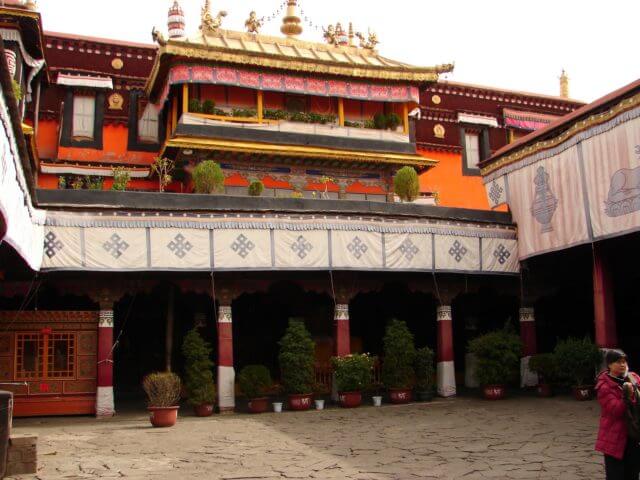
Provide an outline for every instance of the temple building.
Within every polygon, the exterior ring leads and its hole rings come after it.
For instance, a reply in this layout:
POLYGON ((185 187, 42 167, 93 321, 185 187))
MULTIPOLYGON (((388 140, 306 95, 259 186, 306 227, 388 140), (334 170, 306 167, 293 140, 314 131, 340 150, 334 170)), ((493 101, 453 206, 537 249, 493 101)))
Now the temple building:
MULTIPOLYGON (((184 334, 197 324, 215 346, 219 411, 235 409, 235 371, 247 364, 263 363, 278 377, 277 344, 290 318, 303 318, 316 343, 316 377, 330 389, 330 356, 365 351, 380 355, 385 323, 394 316, 406 321, 420 346, 429 345, 437 351, 438 394, 451 397, 466 382, 466 345, 476 334, 511 323, 519 324, 527 349, 523 364, 523 384, 531 385, 525 359, 535 352, 539 291, 519 262, 530 256, 520 247, 522 229, 508 195, 506 180, 486 193, 483 183, 503 148, 518 148, 531 132, 546 132, 584 104, 570 99, 451 82, 439 78, 454 68, 449 64, 421 68, 381 56, 377 34, 362 35, 350 24, 327 26, 323 42, 306 42, 296 0, 288 0, 280 37, 260 34, 264 18, 251 11, 242 32, 224 28, 226 12, 213 12, 205 0, 199 25, 190 26, 177 0, 169 5, 166 33, 154 28, 152 45, 42 31, 40 16, 32 3, 8 2, 0 10, 5 53, 0 60, 5 146, 0 181, 0 382, 15 383, 15 415, 80 414, 113 415, 118 402, 140 394, 140 379, 151 370, 182 369, 180 346, 184 334), (206 160, 218 162, 224 175, 223 193, 194 194, 193 169, 206 160), (420 199, 402 203, 393 190, 393 175, 406 165, 420 173, 420 199), (175 165, 170 181, 161 183, 155 163, 161 157, 175 165), (126 191, 112 190, 117 172, 130 176, 126 191), (249 195, 249 185, 259 180, 265 188, 260 196, 249 195), (16 100, 14 83, 26 95, 16 100)), ((545 309, 542 326, 563 320, 550 309, 545 309)))

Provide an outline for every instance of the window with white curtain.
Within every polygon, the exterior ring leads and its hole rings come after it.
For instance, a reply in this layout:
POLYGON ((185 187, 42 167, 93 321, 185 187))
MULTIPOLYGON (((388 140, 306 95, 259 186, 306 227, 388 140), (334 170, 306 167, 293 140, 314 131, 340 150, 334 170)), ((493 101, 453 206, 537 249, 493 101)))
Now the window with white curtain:
POLYGON ((147 104, 142 116, 140 118, 138 122, 138 133, 139 141, 144 142, 157 143, 158 141, 159 122, 158 117, 158 113, 154 107, 150 104, 147 104))
POLYGON ((95 96, 75 95, 73 102, 73 127, 72 136, 89 139, 94 139, 95 104, 95 96))
POLYGON ((465 132, 465 153, 467 168, 472 169, 477 169, 480 159, 480 139, 479 134, 470 132, 465 132))

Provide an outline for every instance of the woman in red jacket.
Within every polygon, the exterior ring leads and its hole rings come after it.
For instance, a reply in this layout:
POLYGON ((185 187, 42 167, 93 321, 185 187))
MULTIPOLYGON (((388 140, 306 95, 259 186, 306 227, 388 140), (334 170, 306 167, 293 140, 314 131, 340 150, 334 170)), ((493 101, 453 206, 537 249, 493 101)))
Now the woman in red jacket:
POLYGON ((606 476, 606 480, 638 480, 640 473, 640 446, 638 442, 629 437, 625 417, 627 406, 624 399, 624 395, 633 396, 634 401, 638 401, 633 394, 633 383, 640 384, 640 377, 636 374, 628 371, 627 355, 622 350, 608 350, 605 359, 608 369, 599 374, 596 387, 598 401, 601 407, 601 413, 596 450, 604 454, 606 476))

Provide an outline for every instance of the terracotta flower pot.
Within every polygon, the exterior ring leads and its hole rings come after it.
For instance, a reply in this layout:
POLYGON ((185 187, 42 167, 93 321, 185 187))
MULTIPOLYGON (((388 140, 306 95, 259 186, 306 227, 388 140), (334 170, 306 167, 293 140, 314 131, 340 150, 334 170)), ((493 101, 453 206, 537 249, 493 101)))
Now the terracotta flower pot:
POLYGON ((553 395, 553 388, 551 384, 538 384, 537 388, 536 388, 538 396, 541 397, 552 397, 553 395))
POLYGON ((201 404, 203 405, 198 405, 194 406, 194 412, 197 417, 207 417, 212 415, 213 413, 214 408, 213 404, 201 404))
POLYGON ((171 407, 148 407, 148 411, 150 412, 150 421, 153 427, 170 427, 176 424, 179 406, 173 406, 171 407))
POLYGON ((248 404, 248 408, 250 413, 266 413, 269 409, 269 401, 268 397, 261 397, 255 398, 249 400, 248 404))
POLYGON ((361 392, 358 391, 354 392, 339 392, 339 402, 343 408, 354 408, 360 406, 362 402, 362 397, 361 392))
POLYGON ((396 404, 402 404, 409 403, 412 399, 412 393, 411 389, 389 389, 390 399, 391 403, 396 404))
POLYGON ((584 401, 592 399, 593 390, 593 386, 585 385, 575 386, 574 385, 573 390, 574 398, 578 401, 584 401))
POLYGON ((288 397, 289 406, 291 410, 307 410, 311 407, 312 403, 312 399, 313 395, 311 394, 290 394, 288 397))
POLYGON ((500 400, 506 398, 506 389, 504 385, 487 385, 483 387, 483 395, 485 399, 490 400, 500 400))

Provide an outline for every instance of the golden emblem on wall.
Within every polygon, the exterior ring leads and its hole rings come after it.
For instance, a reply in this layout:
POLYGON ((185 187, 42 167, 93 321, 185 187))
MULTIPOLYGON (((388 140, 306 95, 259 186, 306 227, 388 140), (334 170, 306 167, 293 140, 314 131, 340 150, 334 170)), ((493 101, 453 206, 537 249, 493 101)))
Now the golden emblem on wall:
POLYGON ((109 109, 114 110, 122 110, 124 101, 123 96, 118 93, 111 94, 108 99, 109 109))
POLYGON ((438 138, 444 138, 445 136, 445 129, 442 124, 436 124, 433 129, 435 137, 438 138))
POLYGON ((123 68, 124 64, 123 60, 120 58, 114 58, 112 62, 111 63, 112 68, 113 68, 116 70, 120 70, 123 68))
POLYGON ((431 99, 432 103, 438 105, 441 103, 441 97, 438 95, 433 95, 431 99))

